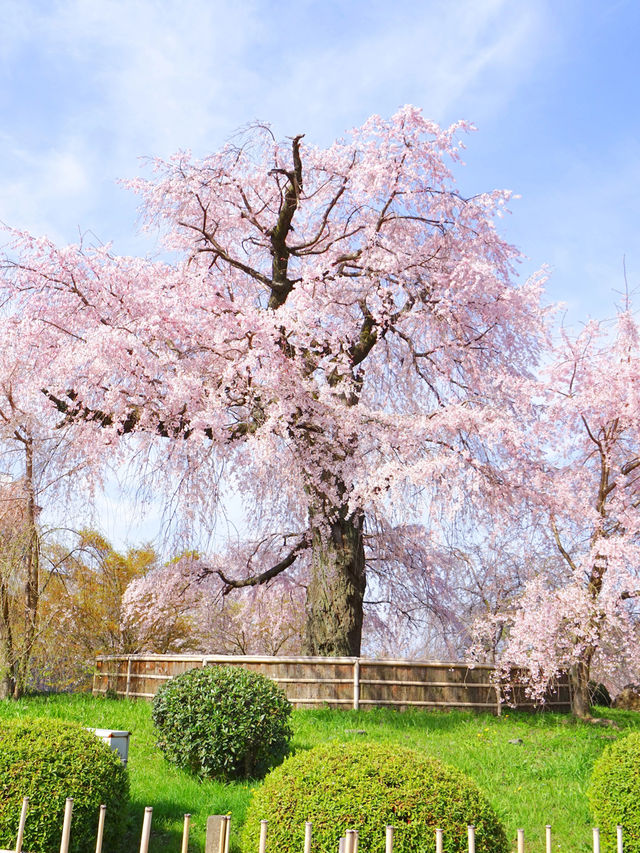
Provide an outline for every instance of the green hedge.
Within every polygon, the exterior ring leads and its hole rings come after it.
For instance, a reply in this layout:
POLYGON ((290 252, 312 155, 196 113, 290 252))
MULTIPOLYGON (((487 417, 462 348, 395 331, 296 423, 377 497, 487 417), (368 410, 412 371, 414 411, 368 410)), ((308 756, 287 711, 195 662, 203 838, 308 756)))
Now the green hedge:
POLYGON ((190 670, 169 680, 159 690, 153 700, 152 718, 158 733, 158 744, 169 761, 202 777, 224 779, 259 778, 286 755, 292 732, 290 725, 291 706, 282 690, 274 682, 262 675, 239 667, 208 666, 190 670))
POLYGON ((623 826, 625 853, 640 853, 640 733, 633 733, 609 745, 595 763, 588 791, 588 796, 595 825, 600 826, 602 851, 612 851, 616 849, 616 825, 623 826))
POLYGON ((468 823, 476 826, 476 850, 480 853, 506 853, 509 849, 504 829, 491 806, 472 780, 460 771, 411 749, 391 745, 332 743, 296 754, 270 773, 253 795, 243 833, 243 851, 257 850, 261 819, 268 820, 268 847, 281 853, 298 853, 303 847, 305 821, 313 822, 313 850, 317 853, 336 853, 340 836, 348 829, 358 829, 360 848, 368 853, 383 853, 385 841, 385 825, 395 826, 394 853, 421 853, 434 848, 435 828, 440 826, 444 832, 444 851, 466 853, 468 823))
POLYGON ((124 818, 129 796, 129 787, 127 774, 117 755, 95 735, 78 724, 53 719, 19 718, 0 722, 0 847, 11 849, 15 844, 23 796, 29 796, 29 808, 26 821, 23 849, 32 853, 51 853, 59 848, 66 797, 74 798, 70 843, 71 853, 85 853, 94 847, 100 804, 107 805, 104 850, 118 846, 124 831, 124 818))

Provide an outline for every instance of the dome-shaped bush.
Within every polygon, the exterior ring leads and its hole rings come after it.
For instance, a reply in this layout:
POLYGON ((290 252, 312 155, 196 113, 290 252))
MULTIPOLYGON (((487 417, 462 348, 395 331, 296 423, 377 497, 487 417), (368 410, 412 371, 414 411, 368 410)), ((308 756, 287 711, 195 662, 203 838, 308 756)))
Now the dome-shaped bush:
POLYGON ((588 796, 595 825, 600 826, 602 850, 607 851, 616 850, 616 826, 620 824, 623 828, 625 853, 640 853, 640 733, 633 733, 609 745, 595 763, 588 791, 588 796))
POLYGON ((100 804, 107 805, 104 850, 114 849, 121 840, 129 792, 127 773, 118 756, 94 734, 78 724, 54 719, 20 718, 1 722, 0 727, 0 848, 12 848, 15 844, 23 796, 29 796, 29 802, 23 846, 30 853, 49 853, 59 848, 66 797, 74 799, 71 828, 70 853, 83 853, 94 848, 100 804))
POLYGON ((286 755, 292 733, 289 722, 291 706, 281 688, 263 675, 237 667, 210 666, 190 670, 169 680, 160 688, 153 701, 152 717, 158 733, 158 744, 169 761, 202 777, 228 779, 260 777, 286 755))
POLYGON ((434 847, 435 827, 443 828, 444 851, 467 851, 467 825, 474 824, 476 828, 476 850, 480 853, 505 853, 509 848, 503 827, 485 797, 471 780, 458 770, 413 750, 393 745, 332 743, 296 754, 270 773, 253 795, 243 832, 243 850, 257 850, 261 819, 268 820, 269 848, 280 853, 299 853, 303 846, 305 821, 313 823, 313 849, 319 853, 336 853, 340 836, 349 828, 359 831, 359 847, 370 853, 383 853, 385 842, 385 825, 395 826, 394 853, 421 853, 434 847))

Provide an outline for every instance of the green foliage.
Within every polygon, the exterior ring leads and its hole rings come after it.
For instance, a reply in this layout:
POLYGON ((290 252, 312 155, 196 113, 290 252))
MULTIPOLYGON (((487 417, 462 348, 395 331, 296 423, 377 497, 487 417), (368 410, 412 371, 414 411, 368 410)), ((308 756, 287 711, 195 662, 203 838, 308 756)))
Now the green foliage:
POLYGON ((237 667, 212 666, 188 671, 171 679, 160 688, 153 701, 152 717, 158 733, 158 744, 169 761, 202 777, 225 779, 259 778, 286 755, 292 732, 290 725, 291 706, 281 688, 263 675, 237 667))
POLYGON ((467 824, 476 826, 476 850, 480 853, 505 853, 509 848, 504 829, 487 800, 470 778, 454 768, 414 750, 399 746, 369 743, 330 743, 296 754, 269 775, 261 787, 255 791, 247 815, 243 837, 243 850, 257 849, 261 819, 268 820, 269 846, 281 853, 297 853, 303 846, 305 820, 313 823, 314 850, 330 852, 337 850, 340 836, 348 829, 358 829, 361 848, 374 853, 384 850, 386 824, 395 826, 394 847, 395 853, 419 853, 434 846, 435 827, 443 828, 444 851, 467 851, 467 824))
POLYGON ((114 849, 122 838, 129 795, 129 786, 127 774, 118 757, 99 738, 76 723, 40 718, 19 718, 0 721, 0 847, 11 848, 15 843, 23 796, 29 796, 29 803, 23 848, 31 853, 48 853, 59 848, 66 797, 74 799, 70 845, 71 853, 84 853, 94 847, 100 804, 107 805, 104 849, 114 849))
POLYGON ((625 853, 640 853, 640 731, 629 735, 608 746, 595 763, 588 791, 588 796, 595 823, 600 827, 602 850, 607 851, 616 850, 616 825, 623 826, 625 853))

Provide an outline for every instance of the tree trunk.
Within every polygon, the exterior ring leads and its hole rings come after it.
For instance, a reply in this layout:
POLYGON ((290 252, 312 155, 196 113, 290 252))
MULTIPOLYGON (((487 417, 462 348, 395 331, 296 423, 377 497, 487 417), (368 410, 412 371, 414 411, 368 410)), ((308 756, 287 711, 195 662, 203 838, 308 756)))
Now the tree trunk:
POLYGON ((303 650, 306 655, 327 656, 359 656, 360 652, 363 617, 363 601, 366 583, 363 535, 364 518, 362 514, 347 515, 345 511, 340 511, 337 519, 323 528, 312 526, 312 554, 311 579, 307 589, 306 612, 306 633, 303 650))
POLYGON ((569 672, 569 677, 571 692, 571 706, 572 714, 577 717, 583 719, 591 718, 590 709, 589 678, 590 670, 591 654, 587 654, 584 658, 572 667, 569 672))
POLYGON ((13 696, 17 699, 21 697, 27 686, 31 657, 37 633, 39 594, 39 540, 36 522, 36 507, 33 462, 33 443, 29 436, 25 441, 25 471, 26 505, 24 532, 24 552, 25 574, 24 597, 24 639, 15 680, 13 696))
POLYGON ((15 685, 14 676, 13 641, 10 618, 9 596, 7 587, 4 579, 0 577, 0 700, 11 698, 15 685))

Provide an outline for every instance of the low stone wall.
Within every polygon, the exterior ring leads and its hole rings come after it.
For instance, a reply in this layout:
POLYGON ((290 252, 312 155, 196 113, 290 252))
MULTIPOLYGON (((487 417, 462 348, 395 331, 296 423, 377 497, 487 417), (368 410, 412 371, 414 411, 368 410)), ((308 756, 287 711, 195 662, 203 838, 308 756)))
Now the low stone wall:
MULTIPOLYGON (((217 664, 239 665, 264 674, 281 686, 295 708, 313 708, 322 707, 354 709, 373 707, 440 709, 468 709, 499 714, 503 703, 499 690, 492 681, 494 667, 490 665, 435 661, 373 660, 363 658, 273 657, 207 655, 132 655, 128 656, 101 656, 97 658, 93 686, 94 694, 114 693, 123 697, 151 699, 164 681, 191 668, 217 664)), ((546 698, 544 709, 566 712, 570 710, 569 684, 564 680, 546 698)), ((516 679, 512 684, 512 707, 531 709, 535 706, 525 695, 523 686, 516 679)))

